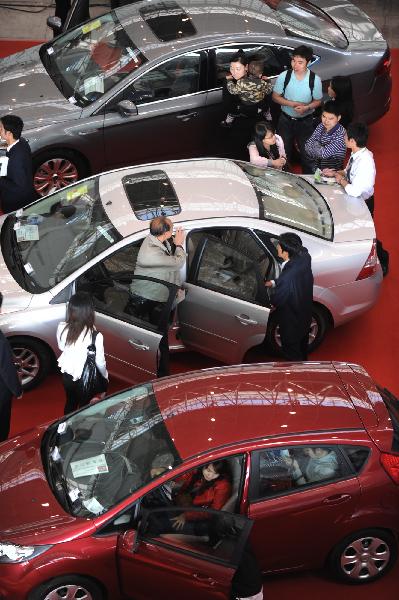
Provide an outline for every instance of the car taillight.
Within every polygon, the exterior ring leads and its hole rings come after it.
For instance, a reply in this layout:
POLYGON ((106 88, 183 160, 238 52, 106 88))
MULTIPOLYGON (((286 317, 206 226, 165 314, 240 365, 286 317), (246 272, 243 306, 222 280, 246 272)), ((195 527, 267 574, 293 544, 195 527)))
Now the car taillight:
POLYGON ((377 267, 378 260, 377 259, 377 240, 374 238, 371 250, 368 257, 356 279, 357 280, 361 280, 369 277, 375 274, 377 267))
POLYGON ((395 484, 399 485, 399 455, 388 454, 386 453, 381 453, 380 460, 382 465, 387 473, 395 484))
POLYGON ((391 69, 391 54, 389 49, 388 47, 385 53, 377 67, 375 72, 375 76, 380 76, 386 74, 386 75, 390 75, 391 69))

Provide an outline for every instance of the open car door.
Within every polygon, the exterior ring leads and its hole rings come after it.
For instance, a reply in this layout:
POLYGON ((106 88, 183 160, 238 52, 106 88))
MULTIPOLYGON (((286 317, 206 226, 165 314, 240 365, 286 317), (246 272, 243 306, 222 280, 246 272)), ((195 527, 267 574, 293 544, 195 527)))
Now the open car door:
POLYGON ((186 346, 225 362, 232 364, 241 362, 247 350, 262 343, 265 337, 270 310, 268 297, 259 263, 254 257, 211 235, 206 235, 197 247, 185 286, 186 294, 185 300, 178 305, 178 313, 181 337, 186 346))
POLYGON ((239 563, 253 523, 247 517, 222 511, 190 507, 190 516, 195 515, 195 523, 201 523, 201 527, 191 528, 189 533, 177 532, 172 526, 173 518, 182 512, 181 508, 169 507, 145 511, 137 532, 128 531, 120 535, 117 552, 118 571, 120 578, 120 589, 125 597, 137 600, 151 600, 162 597, 177 600, 224 600, 228 597, 232 578, 239 563))

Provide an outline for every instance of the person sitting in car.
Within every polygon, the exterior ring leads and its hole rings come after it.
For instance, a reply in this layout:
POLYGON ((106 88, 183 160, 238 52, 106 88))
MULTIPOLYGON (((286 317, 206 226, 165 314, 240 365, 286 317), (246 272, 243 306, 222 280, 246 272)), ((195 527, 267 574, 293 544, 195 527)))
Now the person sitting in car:
MULTIPOLYGON (((173 482, 167 482, 157 487, 146 495, 143 500, 142 505, 147 509, 165 507, 174 505, 173 496, 173 482)), ((155 479, 173 467, 174 459, 173 455, 167 451, 156 455, 151 464, 150 473, 151 479, 155 479)))
POLYGON ((292 456, 289 451, 282 451, 285 463, 289 466, 291 475, 295 485, 303 485, 332 478, 338 473, 338 463, 336 453, 328 448, 322 447, 306 448, 302 451, 309 459, 304 468, 299 466, 298 460, 292 456))

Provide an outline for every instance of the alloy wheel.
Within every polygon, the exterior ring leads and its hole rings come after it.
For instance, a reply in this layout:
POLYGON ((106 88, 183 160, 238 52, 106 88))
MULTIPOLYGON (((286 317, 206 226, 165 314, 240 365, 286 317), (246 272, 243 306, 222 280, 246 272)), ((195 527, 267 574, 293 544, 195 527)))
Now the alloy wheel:
POLYGON ((73 584, 67 585, 62 585, 54 589, 47 594, 42 600, 93 600, 93 596, 88 590, 81 586, 73 584))
POLYGON ((34 187, 36 191, 40 196, 44 196, 55 190, 60 189, 79 180, 79 174, 77 168, 69 159, 63 158, 53 158, 44 162, 39 166, 34 175, 34 187))
MULTIPOLYGON (((308 341, 309 346, 313 343, 316 338, 318 334, 319 328, 318 324, 315 318, 313 316, 312 319, 309 332, 309 343, 308 341)), ((278 325, 275 330, 275 342, 280 349, 281 347, 281 339, 279 327, 278 325)))
POLYGON ((40 360, 37 354, 31 349, 24 347, 13 347, 14 361, 19 373, 21 380, 21 384, 25 386, 33 381, 38 375, 40 368, 40 360))
POLYGON ((389 563, 391 555, 390 549, 387 543, 380 538, 372 536, 367 536, 353 541, 345 548, 341 555, 341 568, 346 576, 355 581, 362 581, 373 578, 385 569, 389 563))

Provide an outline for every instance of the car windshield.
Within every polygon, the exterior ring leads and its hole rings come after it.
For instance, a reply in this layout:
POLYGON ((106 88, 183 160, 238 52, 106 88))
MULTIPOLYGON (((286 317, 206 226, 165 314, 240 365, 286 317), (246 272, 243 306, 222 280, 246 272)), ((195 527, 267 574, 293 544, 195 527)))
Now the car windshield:
POLYGON ((131 40, 114 13, 110 12, 96 19, 79 26, 56 38, 53 42, 43 45, 40 50, 41 59, 49 74, 59 89, 69 101, 82 107, 89 105, 142 65, 147 60, 131 40))
POLYGON ((122 238, 108 218, 103 208, 98 189, 99 177, 94 177, 83 182, 63 189, 56 193, 39 200, 25 209, 9 216, 3 227, 8 234, 2 233, 1 240, 3 256, 10 271, 21 286, 28 291, 35 293, 41 293, 53 287, 97 255, 122 238))
POLYGON ((348 40, 342 31, 338 26, 328 15, 328 14, 313 4, 304 0, 263 0, 273 11, 273 15, 281 24, 287 35, 299 37, 304 37, 323 42, 335 47, 343 49, 348 46, 348 40))
POLYGON ((151 466, 155 458, 161 458, 166 469, 175 467, 182 462, 165 425, 156 400, 152 385, 148 383, 119 393, 84 409, 51 426, 44 437, 42 447, 42 455, 49 483, 55 495, 67 511, 78 516, 93 517, 106 511, 151 481, 151 466))
POLYGON ((236 161, 248 177, 256 193, 260 207, 260 218, 277 223, 329 240, 333 240, 333 222, 331 213, 327 203, 321 194, 309 183, 303 178, 273 169, 267 169, 256 167, 244 162, 236 161))

